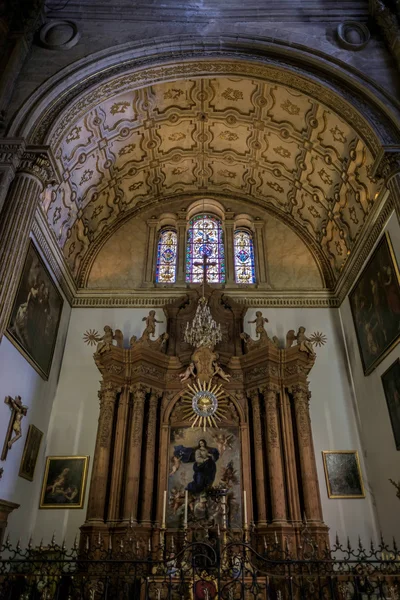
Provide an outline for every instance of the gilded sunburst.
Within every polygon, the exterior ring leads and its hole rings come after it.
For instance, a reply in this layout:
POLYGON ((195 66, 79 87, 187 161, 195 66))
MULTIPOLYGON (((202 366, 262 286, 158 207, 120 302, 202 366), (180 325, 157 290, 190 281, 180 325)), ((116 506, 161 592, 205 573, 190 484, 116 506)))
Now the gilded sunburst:
POLYGON ((185 419, 188 418, 192 423, 191 427, 202 427, 205 432, 207 426, 212 427, 218 427, 217 421, 221 421, 226 414, 225 410, 228 404, 226 394, 220 383, 212 385, 211 381, 202 383, 199 379, 194 383, 187 386, 182 399, 183 404, 188 406, 183 415, 185 419))

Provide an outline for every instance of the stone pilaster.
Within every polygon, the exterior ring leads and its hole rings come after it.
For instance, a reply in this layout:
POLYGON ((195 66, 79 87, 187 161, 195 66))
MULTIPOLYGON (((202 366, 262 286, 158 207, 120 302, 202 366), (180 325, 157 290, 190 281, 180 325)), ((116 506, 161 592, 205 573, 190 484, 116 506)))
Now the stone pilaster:
POLYGON ((251 406, 253 419, 254 449, 254 456, 255 474, 257 509, 257 523, 259 526, 266 525, 266 504, 267 502, 265 486, 264 466, 263 445, 262 441, 263 437, 261 421, 260 402, 258 389, 250 391, 251 406))
POLYGON ((263 229, 264 231, 264 222, 260 221, 254 221, 255 233, 255 243, 254 247, 255 251, 256 273, 256 280, 259 287, 267 287, 266 268, 266 258, 263 229))
POLYGON ((16 171, 21 161, 25 148, 25 141, 21 138, 5 138, 0 141, 0 215, 2 210, 9 188, 15 176, 16 171))
POLYGON ((0 219, 0 340, 6 328, 17 286, 23 267, 26 251, 29 241, 29 235, 40 196, 47 182, 54 179, 55 174, 48 150, 43 148, 28 147, 22 156, 18 170, 8 192, 0 219))
POLYGON ((88 503, 87 516, 87 522, 103 522, 105 518, 107 487, 109 472, 112 437, 113 421, 116 401, 119 390, 114 384, 103 382, 99 393, 100 403, 100 411, 92 472, 88 503))
POLYGON ((298 444, 304 501, 305 511, 307 520, 311 522, 322 522, 322 511, 319 487, 312 436, 311 423, 309 411, 309 393, 307 388, 302 385, 296 385, 291 388, 291 392, 293 396, 298 438, 298 444))
POLYGON ((266 420, 267 458, 268 462, 272 509, 272 519, 273 523, 280 524, 286 523, 286 507, 284 483, 284 476, 281 445, 281 440, 278 413, 278 396, 277 391, 274 387, 266 386, 260 390, 264 396, 266 420))
POLYGON ((116 423, 112 471, 109 505, 108 508, 108 521, 117 521, 120 517, 120 513, 122 497, 124 464, 125 450, 127 438, 130 392, 129 387, 125 386, 122 390, 119 398, 116 423))
POLYGON ((177 222, 177 228, 178 250, 177 274, 177 278, 176 280, 178 285, 185 285, 186 275, 185 268, 186 264, 185 260, 186 252, 186 231, 187 223, 185 219, 179 219, 177 222))
POLYGON ((147 236, 146 257, 145 262, 144 283, 146 287, 150 287, 154 285, 155 279, 155 260, 157 244, 157 235, 158 219, 148 219, 147 222, 148 229, 147 232, 147 236))
POLYGON ((126 521, 131 519, 137 524, 138 512, 138 502, 140 479, 141 464, 143 429, 144 409, 145 399, 147 391, 143 385, 139 384, 134 386, 132 390, 133 396, 133 404, 132 419, 130 435, 128 442, 128 456, 126 480, 125 485, 124 518, 126 521))
POLYGON ((145 441, 145 458, 146 456, 144 476, 142 501, 141 522, 147 525, 151 523, 151 517, 153 501, 154 482, 155 472, 155 452, 157 428, 157 414, 158 402, 161 392, 156 390, 152 390, 150 395, 148 416, 147 421, 145 441))
POLYGON ((234 256, 234 221, 230 219, 226 219, 224 224, 225 226, 225 246, 226 268, 226 283, 230 285, 235 283, 234 256))

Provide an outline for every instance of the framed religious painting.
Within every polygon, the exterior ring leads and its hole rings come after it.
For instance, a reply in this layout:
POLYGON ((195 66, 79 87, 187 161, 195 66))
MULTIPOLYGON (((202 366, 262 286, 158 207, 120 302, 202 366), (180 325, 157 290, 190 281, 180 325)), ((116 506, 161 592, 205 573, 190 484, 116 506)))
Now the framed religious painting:
POLYGON ((58 290, 32 242, 30 242, 7 330, 6 335, 44 379, 48 378, 51 366, 63 304, 63 300, 58 290))
POLYGON ((385 395, 393 432, 395 442, 397 450, 400 450, 400 359, 397 359, 385 372, 381 377, 385 395))
POLYGON ((322 451, 328 496, 330 499, 347 499, 365 498, 365 494, 359 460, 358 451, 322 451))
POLYGON ((59 508, 83 508, 89 458, 88 456, 47 456, 45 470, 43 481, 39 508, 43 509, 48 508, 54 509, 59 508))
POLYGON ((385 233, 378 244, 351 293, 349 299, 365 376, 369 374, 400 340, 400 279, 398 266, 394 254, 389 235, 385 233))
POLYGON ((43 432, 33 425, 30 425, 26 439, 19 471, 19 475, 29 481, 33 481, 36 464, 43 436, 43 432))

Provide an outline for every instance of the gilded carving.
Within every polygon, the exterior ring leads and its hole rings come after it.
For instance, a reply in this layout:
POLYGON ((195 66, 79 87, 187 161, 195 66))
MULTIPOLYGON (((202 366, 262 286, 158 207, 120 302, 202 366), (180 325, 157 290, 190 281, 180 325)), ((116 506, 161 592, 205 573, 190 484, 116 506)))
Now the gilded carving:
POLYGON ((279 433, 277 415, 277 396, 275 391, 267 389, 268 390, 264 390, 264 395, 266 416, 267 432, 267 439, 268 445, 274 448, 279 448, 279 433))
POLYGON ((99 442, 101 447, 108 447, 111 442, 112 425, 114 413, 114 408, 118 389, 112 383, 103 383, 99 394, 100 404, 99 427, 99 442))

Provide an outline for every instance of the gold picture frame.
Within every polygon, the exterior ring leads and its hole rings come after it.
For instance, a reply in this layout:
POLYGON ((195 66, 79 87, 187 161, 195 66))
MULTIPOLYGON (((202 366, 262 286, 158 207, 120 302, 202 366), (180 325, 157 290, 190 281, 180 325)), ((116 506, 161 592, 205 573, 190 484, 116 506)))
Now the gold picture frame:
POLYGON ((19 470, 19 476, 29 481, 33 481, 38 456, 42 440, 44 434, 35 426, 31 424, 29 426, 19 470))
POLYGON ((56 509, 60 508, 65 509, 79 509, 83 508, 84 502, 89 460, 89 456, 47 456, 46 461, 39 506, 40 509, 56 509))
POLYGON ((400 341, 400 335, 398 327, 398 304, 400 300, 400 272, 389 234, 385 232, 378 243, 349 295, 349 300, 362 364, 365 375, 369 375, 400 341))
POLYGON ((358 450, 330 450, 322 452, 325 476, 328 494, 328 498, 333 499, 360 499, 365 498, 365 492, 359 458, 358 450))

